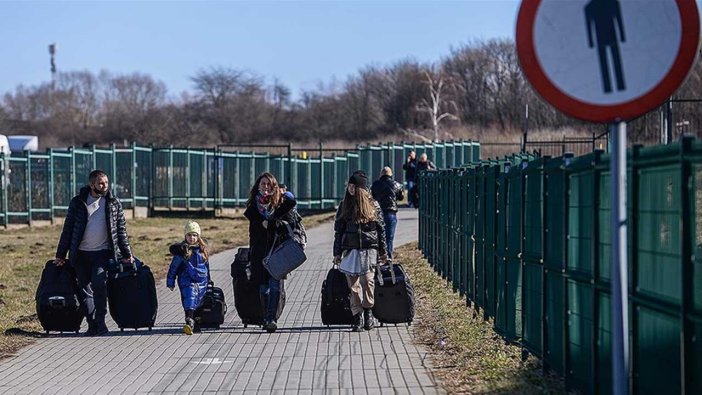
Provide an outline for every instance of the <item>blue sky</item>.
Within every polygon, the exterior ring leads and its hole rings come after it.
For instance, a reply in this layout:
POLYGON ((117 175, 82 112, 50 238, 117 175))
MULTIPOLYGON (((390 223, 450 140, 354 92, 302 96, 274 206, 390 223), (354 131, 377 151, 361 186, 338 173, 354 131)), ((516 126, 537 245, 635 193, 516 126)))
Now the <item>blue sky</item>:
POLYGON ((181 1, 50 1, 0 1, 0 37, 2 44, 0 59, 0 95, 13 90, 18 84, 33 85, 50 80, 48 44, 58 43, 56 62, 59 71, 87 70, 96 73, 103 69, 116 73, 144 72, 164 82, 173 98, 193 88, 188 78, 200 70, 214 65, 254 71, 270 82, 277 78, 292 90, 296 97, 302 89, 314 89, 319 82, 328 83, 335 78, 342 81, 368 64, 387 65, 408 57, 423 61, 437 61, 453 47, 478 39, 513 38, 519 0, 465 0, 460 1, 309 1, 305 2, 181 1))

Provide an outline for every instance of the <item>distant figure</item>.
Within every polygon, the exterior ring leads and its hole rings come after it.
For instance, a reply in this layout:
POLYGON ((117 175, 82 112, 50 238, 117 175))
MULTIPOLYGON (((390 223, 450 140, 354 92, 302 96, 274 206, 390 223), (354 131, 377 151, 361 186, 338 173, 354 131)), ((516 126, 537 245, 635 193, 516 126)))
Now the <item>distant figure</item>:
POLYGON ((617 91, 626 90, 619 47, 619 41, 624 42, 626 41, 619 0, 591 0, 585 7, 585 13, 589 47, 594 48, 593 34, 592 30, 594 25, 597 47, 604 92, 611 93, 612 89, 610 77, 610 73, 607 55, 607 48, 610 51, 617 85, 617 91), (617 36, 617 30, 618 28, 619 38, 617 36))
POLYGON ((395 231, 397 223, 397 201, 403 199, 403 190, 401 184, 394 180, 391 167, 386 166, 381 171, 379 179, 373 182, 371 189, 372 196, 380 205, 383 215, 385 226, 387 256, 392 259, 393 253, 393 244, 395 231))
POLYGON ((412 150, 409 153, 405 164, 403 164, 403 169, 405 172, 405 178, 406 186, 408 193, 408 207, 416 206, 413 193, 415 186, 417 170, 417 165, 416 152, 412 150))
MULTIPOLYGON (((422 153, 418 162, 417 161, 417 166, 416 170, 418 174, 426 170, 432 170, 437 169, 433 162, 429 160, 426 153, 422 153)), ((415 185, 414 191, 409 193, 414 195, 415 208, 419 208, 419 194, 417 186, 415 185)))

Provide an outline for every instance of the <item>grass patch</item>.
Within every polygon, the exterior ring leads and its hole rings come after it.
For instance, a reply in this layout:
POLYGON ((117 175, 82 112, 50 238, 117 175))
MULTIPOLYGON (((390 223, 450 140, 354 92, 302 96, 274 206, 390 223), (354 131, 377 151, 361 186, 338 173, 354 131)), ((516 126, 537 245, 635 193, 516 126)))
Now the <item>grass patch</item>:
POLYGON ((430 348, 434 374, 440 379, 444 389, 451 393, 485 394, 490 393, 518 393, 523 394, 564 393, 565 389, 561 380, 556 377, 542 376, 541 361, 530 355, 522 361, 522 349, 517 345, 509 344, 493 331, 493 322, 483 320, 482 315, 465 306, 465 299, 454 292, 447 282, 437 275, 418 249, 417 242, 397 248, 395 254, 409 273, 416 292, 417 309, 417 317, 412 327, 415 341, 430 348))
MULTIPOLYGON (((35 302, 35 292, 46 261, 53 259, 62 226, 47 226, 5 230, 0 230, 0 245, 4 246, 2 263, 0 263, 0 359, 14 354, 17 350, 33 341, 32 336, 8 334, 7 329, 15 328, 30 333, 43 332, 36 315, 35 302)), ((128 220, 127 228, 133 253, 150 267, 153 272, 157 282, 164 279, 172 257, 168 249, 170 245, 183 239, 183 226, 189 220, 182 218, 149 218, 128 220)), ((236 218, 214 219, 197 219, 202 229, 202 234, 208 241, 213 253, 248 244, 248 222, 243 216, 236 218)), ((308 229, 332 219, 334 213, 325 213, 305 217, 304 224, 308 229)), ((18 332, 12 329, 9 333, 18 332)))

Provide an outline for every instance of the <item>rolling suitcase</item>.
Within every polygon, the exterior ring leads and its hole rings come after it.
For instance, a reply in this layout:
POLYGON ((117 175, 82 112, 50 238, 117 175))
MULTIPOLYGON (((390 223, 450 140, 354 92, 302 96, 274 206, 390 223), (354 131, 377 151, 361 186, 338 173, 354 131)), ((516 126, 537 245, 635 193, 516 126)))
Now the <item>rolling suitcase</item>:
POLYGON ((322 282, 321 315, 323 324, 328 326, 333 325, 349 325, 353 324, 353 317, 350 305, 350 289, 347 282, 346 275, 339 270, 336 264, 334 267, 328 271, 326 279, 322 282))
POLYGON ((223 324, 227 310, 224 293, 221 288, 210 285, 206 291, 202 305, 197 309, 195 311, 195 320, 197 325, 202 328, 214 328, 219 329, 220 325, 223 324))
POLYGON ((414 290, 404 269, 400 264, 394 264, 390 262, 386 265, 376 267, 375 282, 373 315, 381 324, 388 323, 406 323, 411 324, 415 313, 415 303, 414 290))
POLYGON ((126 328, 147 328, 151 330, 155 323, 158 307, 154 277, 149 267, 135 258, 132 264, 111 261, 108 270, 107 294, 110 314, 122 331, 126 328))
MULTIPOLYGON (((265 317, 265 309, 266 295, 264 294, 266 285, 261 281, 265 277, 263 272, 265 269, 260 265, 252 265, 249 260, 249 248, 239 248, 234 261, 231 265, 231 273, 233 285, 234 297, 234 306, 245 328, 249 325, 262 325, 265 317)), ((280 281, 280 297, 276 316, 276 320, 280 317, 285 305, 286 296, 284 286, 284 281, 280 281)))
POLYGON ((37 316, 43 328, 47 334, 51 331, 66 332, 79 332, 84 316, 81 310, 78 297, 80 291, 73 268, 69 266, 68 261, 62 266, 57 268, 51 260, 46 263, 35 295, 37 316))

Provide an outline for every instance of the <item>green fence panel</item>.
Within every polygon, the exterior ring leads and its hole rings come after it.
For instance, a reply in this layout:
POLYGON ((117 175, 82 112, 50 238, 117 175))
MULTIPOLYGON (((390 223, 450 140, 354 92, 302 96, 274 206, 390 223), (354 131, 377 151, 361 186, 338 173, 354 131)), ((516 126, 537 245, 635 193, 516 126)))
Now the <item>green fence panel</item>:
POLYGON ((111 154, 112 163, 111 167, 114 168, 110 177, 112 192, 118 197, 124 208, 132 208, 135 206, 134 199, 133 182, 136 177, 134 173, 134 158, 133 151, 130 147, 129 149, 114 149, 111 154))
POLYGON ((524 188, 523 173, 519 166, 512 166, 506 176, 507 180, 506 201, 505 210, 507 213, 506 222, 506 231, 504 237, 506 237, 505 257, 520 258, 522 255, 523 225, 524 199, 524 188))
POLYGON ((565 157, 560 157, 547 162, 544 167, 544 173, 546 197, 547 202, 544 204, 546 233, 545 239, 545 247, 543 253, 545 266, 554 269, 564 269, 566 265, 566 234, 568 219, 566 208, 567 201, 566 194, 566 190, 567 178, 565 168, 566 164, 573 159, 565 157))
POLYGON ((24 157, 11 157, 8 159, 10 172, 9 177, 9 182, 7 186, 8 201, 7 202, 7 223, 14 224, 24 224, 29 223, 29 200, 30 194, 27 183, 29 172, 29 162, 26 156, 24 157))
POLYGON ((682 275, 681 236, 680 232, 682 215, 681 204, 681 169, 679 164, 639 169, 638 194, 640 203, 637 214, 637 241, 636 260, 637 264, 635 281, 638 292, 661 300, 677 304, 681 304, 680 281, 682 275))
POLYGON ((545 267, 546 294, 545 295, 546 303, 545 315, 544 319, 546 327, 545 332, 544 350, 543 355, 545 366, 562 376, 565 376, 566 368, 565 351, 566 331, 568 330, 566 316, 567 307, 566 300, 566 281, 560 271, 551 271, 545 267))
POLYGON ((517 311, 521 310, 522 314, 523 329, 522 334, 523 342, 528 349, 534 354, 538 356, 542 356, 543 315, 543 309, 544 295, 543 291, 544 285, 544 268, 542 264, 538 262, 531 262, 525 261, 523 265, 524 288, 523 291, 523 309, 517 304, 517 311))
POLYGON ((634 356, 633 366, 634 392, 653 394, 674 393, 681 393, 680 378, 681 367, 680 362, 680 321, 678 317, 641 306, 638 306, 632 313, 637 329, 634 340, 638 346, 634 356))
POLYGON ((590 276, 593 272, 594 252, 593 248, 594 244, 593 236, 595 232, 594 222, 597 194, 595 171, 591 164, 595 158, 590 155, 576 159, 570 166, 568 185, 568 229, 567 233, 568 263, 568 271, 576 272, 583 276, 590 276))
POLYGON ((152 152, 151 148, 138 147, 134 146, 135 152, 135 172, 136 176, 133 182, 135 192, 135 196, 136 205, 141 206, 148 206, 151 194, 151 180, 153 163, 152 162, 152 152))
POLYGON ((508 337, 517 339, 522 337, 522 328, 523 322, 522 318, 523 304, 523 271, 521 259, 508 257, 505 261, 506 267, 506 293, 507 331, 508 337))
POLYGON ((570 386, 577 388, 585 393, 593 393, 595 384, 593 380, 593 361, 595 357, 593 347, 595 339, 594 332, 595 317, 594 312, 594 292, 592 284, 571 280, 567 281, 568 308, 567 359, 566 379, 570 386))
POLYGON ((46 154, 27 153, 30 169, 30 175, 28 189, 31 193, 30 208, 30 221, 35 220, 52 220, 52 192, 50 168, 50 156, 46 154))
MULTIPOLYGON (((546 200, 545 187, 545 163, 551 159, 547 157, 529 162, 525 170, 524 183, 524 196, 523 253, 524 259, 534 262, 543 262, 544 257, 545 211, 544 201, 546 200)), ((563 215, 564 210, 560 212, 559 218, 563 215)))

